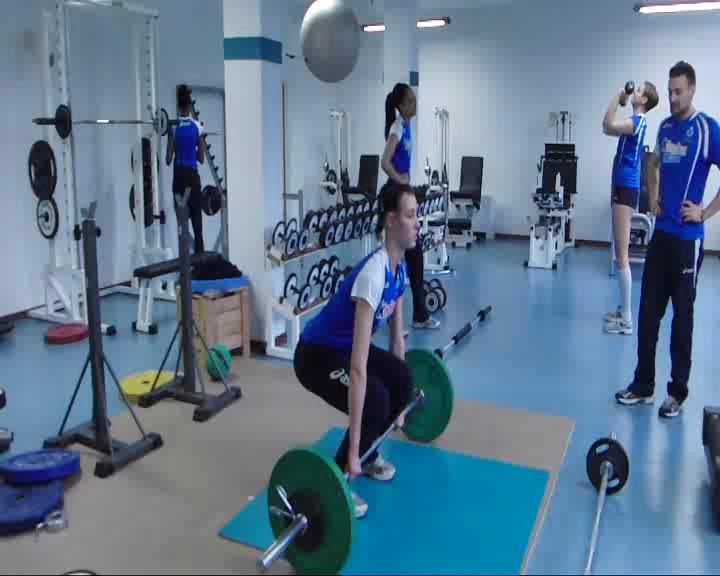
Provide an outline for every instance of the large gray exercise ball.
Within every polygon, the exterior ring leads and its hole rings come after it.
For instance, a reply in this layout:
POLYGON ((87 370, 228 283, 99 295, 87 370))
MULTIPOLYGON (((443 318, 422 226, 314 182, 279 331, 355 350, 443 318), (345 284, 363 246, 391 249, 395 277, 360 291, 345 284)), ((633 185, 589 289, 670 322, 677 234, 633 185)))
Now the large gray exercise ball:
POLYGON ((301 45, 305 62, 312 74, 321 81, 332 83, 340 82, 352 72, 358 60, 360 41, 360 26, 351 7, 346 0, 315 0, 305 14, 301 28, 301 45))

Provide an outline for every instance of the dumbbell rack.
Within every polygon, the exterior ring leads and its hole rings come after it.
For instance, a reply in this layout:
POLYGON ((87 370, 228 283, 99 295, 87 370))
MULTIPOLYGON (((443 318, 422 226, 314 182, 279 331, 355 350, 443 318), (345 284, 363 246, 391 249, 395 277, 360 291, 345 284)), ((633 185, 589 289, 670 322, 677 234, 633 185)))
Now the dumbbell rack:
POLYGON ((446 241, 447 237, 447 208, 448 204, 447 189, 443 189, 441 185, 431 185, 428 190, 428 194, 433 194, 442 193, 445 210, 441 209, 420 217, 421 227, 422 234, 428 234, 429 230, 429 221, 438 217, 444 217, 445 221, 445 225, 441 239, 435 241, 424 250, 424 270, 432 274, 446 274, 450 273, 449 260, 446 241), (434 251, 439 251, 439 262, 431 256, 434 251))
MULTIPOLYGON (((266 355, 292 361, 300 334, 300 322, 301 318, 323 307, 330 300, 319 298, 306 308, 301 310, 283 297, 277 298, 273 297, 268 300, 266 330, 266 355), (285 331, 281 333, 276 333, 273 326, 277 319, 283 319, 285 326, 285 331), (284 334, 286 335, 287 341, 285 345, 276 345, 276 338, 284 334)), ((279 248, 271 244, 267 249, 266 260, 268 267, 272 269, 285 267, 290 264, 332 248, 338 244, 323 247, 319 244, 309 244, 305 251, 289 257, 281 252, 279 248)), ((373 244, 373 234, 371 230, 371 233, 360 238, 363 243, 363 252, 369 255, 373 244)), ((349 241, 359 240, 356 237, 349 241)))

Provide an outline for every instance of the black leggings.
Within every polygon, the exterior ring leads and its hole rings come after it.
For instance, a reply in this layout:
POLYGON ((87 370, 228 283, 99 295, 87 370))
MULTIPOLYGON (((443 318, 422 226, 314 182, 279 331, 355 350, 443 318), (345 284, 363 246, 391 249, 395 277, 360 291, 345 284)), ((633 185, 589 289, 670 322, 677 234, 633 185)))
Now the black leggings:
MULTIPOLYGON (((201 183, 199 173, 191 168, 180 166, 175 166, 174 170, 173 187, 173 195, 181 197, 185 194, 185 189, 189 187, 191 191, 190 197, 188 203, 188 214, 192 225, 194 238, 194 253, 199 254, 204 252, 203 229, 203 220, 201 183)), ((177 213, 177 206, 174 201, 174 205, 177 213)))
MULTIPOLYGON (((411 386, 411 375, 407 364, 392 354, 371 344, 368 357, 366 390, 362 421, 359 454, 361 458, 377 438, 385 432, 399 415, 409 402, 411 386)), ((345 414, 349 414, 349 397, 351 352, 299 342, 295 352, 294 359, 295 372, 300 382, 305 388, 345 414)), ((343 472, 347 465, 349 434, 349 428, 334 458, 338 466, 343 472)), ((376 450, 366 461, 371 463, 377 456, 376 450)))

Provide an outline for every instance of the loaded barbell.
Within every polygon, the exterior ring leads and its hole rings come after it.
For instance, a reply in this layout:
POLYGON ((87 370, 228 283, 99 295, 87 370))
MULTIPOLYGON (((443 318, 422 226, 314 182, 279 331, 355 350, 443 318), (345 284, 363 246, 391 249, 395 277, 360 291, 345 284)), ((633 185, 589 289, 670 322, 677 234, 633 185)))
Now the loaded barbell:
MULTIPOLYGON (((340 470, 334 460, 314 448, 300 447, 289 451, 278 460, 271 474, 268 489, 268 515, 275 541, 257 560, 257 568, 264 573, 279 557, 285 556, 297 573, 340 573, 350 554, 352 545, 355 517, 349 486, 349 475, 340 470)), ((411 350, 406 353, 405 359, 410 370, 413 384, 412 399, 390 426, 361 457, 360 465, 395 431, 401 428, 406 437, 412 441, 427 443, 434 441, 446 430, 452 414, 454 393, 448 371, 440 355, 426 350, 411 350), (402 427, 397 423, 403 419, 404 423, 402 427)), ((483 320, 492 308, 488 307, 482 313, 483 320)))

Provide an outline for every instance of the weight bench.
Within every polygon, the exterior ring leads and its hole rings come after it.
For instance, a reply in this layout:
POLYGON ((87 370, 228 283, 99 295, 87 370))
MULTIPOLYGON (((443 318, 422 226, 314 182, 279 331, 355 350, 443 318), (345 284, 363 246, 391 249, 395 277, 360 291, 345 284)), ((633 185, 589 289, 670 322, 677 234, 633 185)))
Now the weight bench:
MULTIPOLYGON (((152 312, 154 301, 154 287, 163 277, 180 271, 180 258, 159 262, 135 269, 134 276, 139 282, 139 303, 137 320, 132 323, 133 331, 154 335, 158 333, 157 324, 152 322, 152 312)), ((201 254, 196 254, 191 257, 191 265, 209 264, 222 260, 222 255, 212 252, 205 252, 201 254)))
POLYGON ((472 221, 475 211, 480 209, 481 203, 484 162, 483 157, 477 157, 463 156, 461 163, 461 182, 459 191, 450 192, 450 202, 460 211, 464 210, 465 218, 448 218, 448 224, 449 234, 448 238, 454 247, 461 244, 469 248, 473 243, 472 221))
POLYGON ((343 189, 343 201, 346 206, 357 200, 367 200, 371 202, 376 198, 379 177, 380 159, 379 155, 362 155, 360 159, 358 181, 357 187, 350 187, 347 191, 343 189))

